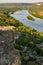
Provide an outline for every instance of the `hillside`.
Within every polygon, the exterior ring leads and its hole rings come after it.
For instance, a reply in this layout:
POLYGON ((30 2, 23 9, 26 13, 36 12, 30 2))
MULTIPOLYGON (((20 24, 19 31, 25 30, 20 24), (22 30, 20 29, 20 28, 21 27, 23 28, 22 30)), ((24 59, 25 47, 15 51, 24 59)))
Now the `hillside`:
POLYGON ((41 3, 35 3, 35 5, 30 7, 29 10, 29 11, 33 16, 43 19, 43 2, 41 3))
POLYGON ((43 2, 37 2, 34 4, 43 4, 43 2))
POLYGON ((29 6, 34 4, 31 3, 0 3, 0 7, 10 7, 21 6, 29 6))

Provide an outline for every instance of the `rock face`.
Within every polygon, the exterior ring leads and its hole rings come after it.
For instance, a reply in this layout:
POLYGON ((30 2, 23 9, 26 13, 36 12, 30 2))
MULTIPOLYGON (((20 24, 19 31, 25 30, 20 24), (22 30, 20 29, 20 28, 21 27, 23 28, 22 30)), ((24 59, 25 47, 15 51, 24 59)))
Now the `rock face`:
POLYGON ((15 41, 15 37, 17 37, 15 30, 15 29, 12 25, 11 27, 7 26, 8 27, 0 27, 0 65, 21 65, 21 64, 20 58, 19 51, 14 48, 15 41))

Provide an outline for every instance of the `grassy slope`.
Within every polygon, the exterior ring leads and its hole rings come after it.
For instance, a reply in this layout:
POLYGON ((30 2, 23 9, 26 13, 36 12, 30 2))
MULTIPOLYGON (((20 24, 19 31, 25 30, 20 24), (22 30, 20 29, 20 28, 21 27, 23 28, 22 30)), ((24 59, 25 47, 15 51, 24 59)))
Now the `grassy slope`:
POLYGON ((29 12, 36 17, 43 19, 43 4, 39 5, 36 5, 32 6, 29 8, 29 12))

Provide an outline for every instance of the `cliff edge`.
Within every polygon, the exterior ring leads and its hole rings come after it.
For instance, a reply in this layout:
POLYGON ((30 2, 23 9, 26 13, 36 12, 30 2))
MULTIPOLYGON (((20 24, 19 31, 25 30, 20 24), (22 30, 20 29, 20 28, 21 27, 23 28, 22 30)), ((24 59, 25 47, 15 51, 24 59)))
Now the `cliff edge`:
POLYGON ((14 48, 15 41, 15 37, 17 37, 17 33, 15 31, 15 27, 13 26, 0 26, 0 65, 21 65, 21 63, 19 51, 14 48))

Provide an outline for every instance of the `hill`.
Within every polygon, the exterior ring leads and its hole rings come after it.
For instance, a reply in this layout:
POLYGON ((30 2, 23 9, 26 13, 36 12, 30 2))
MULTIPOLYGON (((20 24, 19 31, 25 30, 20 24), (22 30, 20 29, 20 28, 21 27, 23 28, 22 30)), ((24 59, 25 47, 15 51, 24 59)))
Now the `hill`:
POLYGON ((0 3, 0 7, 10 7, 21 6, 29 6, 34 4, 31 3, 0 3))
POLYGON ((40 3, 35 3, 35 5, 31 6, 29 9, 29 11, 33 16, 43 19, 43 2, 38 2, 40 3))

